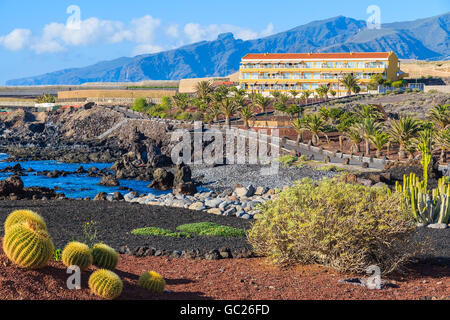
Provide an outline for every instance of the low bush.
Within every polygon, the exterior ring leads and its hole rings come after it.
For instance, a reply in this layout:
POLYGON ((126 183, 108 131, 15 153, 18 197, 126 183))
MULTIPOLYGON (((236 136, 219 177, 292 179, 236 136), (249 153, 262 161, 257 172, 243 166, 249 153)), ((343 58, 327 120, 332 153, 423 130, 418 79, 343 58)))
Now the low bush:
POLYGON ((345 272, 363 273, 371 265, 378 265, 384 273, 389 273, 401 266, 414 254, 408 242, 415 229, 414 222, 407 213, 402 210, 402 201, 401 196, 386 189, 372 188, 340 182, 336 179, 326 179, 319 182, 304 179, 293 187, 281 193, 277 199, 264 203, 261 208, 261 213, 248 234, 248 238, 257 253, 267 256, 275 263, 285 263, 320 264, 345 272))
POLYGON ((161 236, 177 238, 186 237, 190 237, 190 234, 185 232, 174 232, 170 230, 161 228, 153 227, 148 227, 144 228, 136 229, 131 232, 133 235, 144 236, 161 236))
POLYGON ((182 225, 178 227, 177 226, 177 230, 184 232, 195 234, 202 236, 216 236, 237 237, 241 237, 245 236, 245 230, 226 226, 219 225, 211 222, 201 222, 197 223, 182 225))

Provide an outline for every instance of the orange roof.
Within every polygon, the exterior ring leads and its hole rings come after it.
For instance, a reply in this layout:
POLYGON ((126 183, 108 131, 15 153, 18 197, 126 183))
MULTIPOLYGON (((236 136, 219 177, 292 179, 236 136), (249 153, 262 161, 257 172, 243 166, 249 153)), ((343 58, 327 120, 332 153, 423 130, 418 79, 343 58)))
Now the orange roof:
POLYGON ((276 53, 254 54, 247 54, 242 60, 262 60, 266 59, 283 60, 288 60, 290 59, 295 60, 302 59, 300 60, 315 59, 384 59, 388 58, 391 52, 353 52, 349 53, 276 53))

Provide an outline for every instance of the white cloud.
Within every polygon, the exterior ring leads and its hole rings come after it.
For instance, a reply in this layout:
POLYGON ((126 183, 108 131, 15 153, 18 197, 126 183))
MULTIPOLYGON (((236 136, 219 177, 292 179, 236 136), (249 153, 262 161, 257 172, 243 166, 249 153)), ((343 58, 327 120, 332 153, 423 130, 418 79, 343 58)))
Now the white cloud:
POLYGON ((259 32, 248 28, 226 24, 219 24, 201 25, 197 23, 188 23, 183 28, 176 24, 164 26, 161 20, 150 15, 145 16, 131 20, 128 24, 118 21, 104 20, 94 17, 79 21, 76 25, 53 22, 44 26, 40 35, 33 35, 29 29, 15 29, 10 33, 0 37, 0 45, 9 50, 15 51, 25 49, 33 50, 36 54, 49 53, 54 53, 68 50, 70 47, 87 46, 105 43, 116 44, 127 42, 135 45, 132 54, 136 55, 148 53, 154 53, 190 43, 206 40, 215 40, 220 33, 232 32, 236 38, 246 40, 271 35, 274 30, 273 24, 269 23, 265 29, 259 32))
POLYGON ((24 48, 29 44, 30 37, 31 35, 31 31, 27 29, 15 29, 10 33, 4 36, 0 36, 0 45, 3 45, 6 49, 14 51, 22 50, 24 48))
POLYGON ((174 38, 178 38, 180 36, 179 29, 178 25, 171 25, 167 28, 166 33, 166 34, 174 38))
POLYGON ((133 51, 133 55, 151 54, 154 53, 160 52, 164 50, 161 46, 148 44, 143 44, 136 46, 133 51))

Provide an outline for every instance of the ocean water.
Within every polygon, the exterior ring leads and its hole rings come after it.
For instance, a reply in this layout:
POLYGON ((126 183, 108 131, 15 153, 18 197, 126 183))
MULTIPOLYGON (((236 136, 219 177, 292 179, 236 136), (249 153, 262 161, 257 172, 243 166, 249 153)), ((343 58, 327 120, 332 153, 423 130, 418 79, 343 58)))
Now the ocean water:
MULTIPOLYGON (((36 172, 24 173, 28 175, 21 177, 25 187, 46 187, 51 189, 55 187, 63 189, 55 192, 64 193, 68 198, 80 198, 90 197, 92 200, 99 192, 105 192, 109 194, 119 191, 124 195, 130 192, 125 190, 119 190, 119 187, 108 187, 96 185, 100 182, 101 178, 89 177, 85 174, 78 174, 68 175, 65 177, 51 178, 36 175, 36 172)), ((38 161, 16 162, 1 162, 9 156, 5 154, 0 154, 0 165, 0 170, 9 166, 13 166, 19 163, 25 171, 30 167, 36 171, 53 170, 68 171, 73 172, 77 170, 80 165, 86 170, 92 167, 100 169, 107 169, 111 167, 113 163, 91 163, 87 164, 65 163, 54 161, 38 161)), ((152 181, 119 180, 121 186, 127 187, 141 194, 153 194, 158 195, 170 193, 172 191, 160 191, 147 187, 152 181)), ((0 180, 3 180, 12 175, 12 173, 0 173, 0 180)))

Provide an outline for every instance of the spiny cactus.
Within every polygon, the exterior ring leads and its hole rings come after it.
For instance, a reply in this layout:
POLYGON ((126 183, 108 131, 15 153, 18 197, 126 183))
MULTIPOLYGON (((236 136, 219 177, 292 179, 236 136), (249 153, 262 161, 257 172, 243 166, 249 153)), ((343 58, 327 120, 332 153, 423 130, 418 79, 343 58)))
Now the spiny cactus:
POLYGON ((449 197, 450 199, 450 186, 446 184, 444 179, 439 180, 438 184, 438 188, 432 190, 431 192, 427 190, 426 185, 424 181, 419 181, 419 178, 413 172, 409 177, 405 175, 403 181, 403 186, 397 182, 396 185, 396 191, 403 194, 403 205, 405 209, 409 211, 417 222, 427 224, 436 223, 446 224, 449 222, 450 214, 449 197))
POLYGON ((32 221, 26 221, 24 222, 10 227, 3 238, 3 250, 9 259, 20 267, 28 269, 37 269, 46 266, 49 261, 53 256, 54 250, 54 245, 47 232, 37 227, 36 223, 32 221))
POLYGON ((119 257, 118 253, 112 248, 107 245, 103 244, 96 244, 91 250, 95 265, 101 268, 112 270, 115 269, 118 263, 119 257))
POLYGON ((123 288, 123 283, 119 276, 110 270, 101 269, 94 272, 90 277, 88 283, 89 287, 93 293, 106 299, 114 299, 120 296, 123 288))
POLYGON ((42 217, 38 214, 30 210, 15 210, 8 216, 4 224, 4 228, 5 232, 14 225, 26 221, 31 221, 36 223, 37 227, 45 231, 47 231, 47 227, 45 222, 42 217))
POLYGON ((164 278, 159 274, 153 271, 149 271, 151 272, 144 272, 139 279, 139 285, 148 290, 155 293, 163 293, 166 284, 164 278))
POLYGON ((78 242, 70 242, 64 249, 62 253, 62 260, 64 265, 68 267, 74 265, 78 266, 82 270, 84 270, 91 266, 93 262, 93 258, 89 247, 85 244, 78 242))

